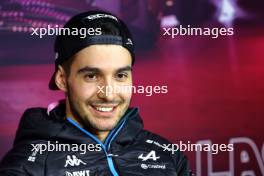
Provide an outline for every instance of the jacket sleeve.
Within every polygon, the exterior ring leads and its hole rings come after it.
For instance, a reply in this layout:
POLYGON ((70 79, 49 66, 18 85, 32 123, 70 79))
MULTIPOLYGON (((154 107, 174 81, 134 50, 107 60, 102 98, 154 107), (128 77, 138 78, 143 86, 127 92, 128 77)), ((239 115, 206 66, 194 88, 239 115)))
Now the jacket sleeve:
POLYGON ((33 156, 32 158, 32 155, 34 155, 33 146, 34 143, 41 143, 41 141, 39 140, 34 140, 30 139, 30 135, 31 135, 35 134, 30 130, 34 127, 32 120, 33 121, 28 115, 28 114, 31 110, 26 110, 23 115, 20 121, 18 131, 17 129, 15 141, 13 147, 4 157, 0 163, 0 176, 42 176, 43 174, 43 169, 45 158, 45 154, 33 156), (31 123, 27 122, 30 121, 31 123))
MULTIPOLYGON (((16 144, 4 157, 0 163, 0 176, 44 176, 45 168, 45 160, 47 156, 48 152, 44 152, 40 154, 39 150, 34 150, 33 144, 32 142, 32 146, 30 141, 25 141, 27 142, 21 142, 16 144)), ((43 141, 36 141, 35 140, 34 145, 43 143, 43 141)))
POLYGON ((175 153, 174 160, 176 166, 176 170, 179 176, 191 176, 193 175, 189 165, 189 163, 187 157, 181 152, 179 151, 175 153))
POLYGON ((28 159, 28 155, 30 155, 28 150, 30 146, 25 144, 20 144, 15 146, 5 155, 0 164, 0 176, 29 176, 30 174, 27 170, 27 169, 31 163, 29 163, 28 159))

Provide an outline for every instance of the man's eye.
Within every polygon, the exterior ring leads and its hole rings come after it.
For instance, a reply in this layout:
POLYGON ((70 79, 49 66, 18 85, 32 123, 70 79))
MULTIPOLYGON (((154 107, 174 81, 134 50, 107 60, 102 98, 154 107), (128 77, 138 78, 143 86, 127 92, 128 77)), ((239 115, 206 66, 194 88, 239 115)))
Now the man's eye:
POLYGON ((117 75, 117 79, 122 80, 127 78, 129 76, 125 73, 118 73, 117 75))
POLYGON ((97 75, 95 74, 86 74, 84 77, 85 79, 90 80, 96 80, 97 79, 97 75))

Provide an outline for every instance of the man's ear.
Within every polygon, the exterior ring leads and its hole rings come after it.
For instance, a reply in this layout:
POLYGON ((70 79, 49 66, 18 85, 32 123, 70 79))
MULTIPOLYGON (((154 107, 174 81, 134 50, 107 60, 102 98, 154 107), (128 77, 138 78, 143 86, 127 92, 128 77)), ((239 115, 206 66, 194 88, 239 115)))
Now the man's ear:
POLYGON ((65 71, 61 65, 58 65, 58 69, 55 76, 55 82, 58 88, 63 91, 66 92, 67 92, 67 83, 66 85, 67 76, 65 71))

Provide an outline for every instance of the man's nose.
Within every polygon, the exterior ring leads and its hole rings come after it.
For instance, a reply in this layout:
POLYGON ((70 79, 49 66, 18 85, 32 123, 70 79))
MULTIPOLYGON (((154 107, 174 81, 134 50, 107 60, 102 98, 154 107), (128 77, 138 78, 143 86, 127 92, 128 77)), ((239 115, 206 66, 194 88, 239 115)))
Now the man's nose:
POLYGON ((114 80, 113 80, 110 78, 107 78, 103 79, 99 86, 98 94, 97 94, 100 99, 103 99, 107 101, 111 101, 114 100, 114 93, 115 95, 114 88, 114 80))

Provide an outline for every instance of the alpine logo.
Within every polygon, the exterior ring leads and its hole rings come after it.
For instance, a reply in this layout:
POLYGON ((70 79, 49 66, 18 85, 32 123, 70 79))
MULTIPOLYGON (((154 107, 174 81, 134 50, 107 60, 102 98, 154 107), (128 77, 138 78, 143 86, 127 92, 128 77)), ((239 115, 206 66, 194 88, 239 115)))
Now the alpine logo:
POLYGON ((82 171, 78 171, 70 172, 66 171, 65 176, 90 176, 90 171, 88 170, 84 170, 82 171))
POLYGON ((131 39, 129 38, 128 37, 126 44, 127 45, 133 45, 133 43, 131 39))
POLYGON ((161 158, 158 156, 156 156, 156 152, 153 150, 145 156, 144 157, 142 153, 140 156, 139 154, 138 159, 142 159, 142 161, 146 161, 150 159, 154 160, 152 161, 157 161, 157 159, 161 158))
POLYGON ((73 166, 79 166, 81 164, 86 165, 85 161, 84 163, 81 159, 78 159, 75 155, 69 156, 71 155, 67 155, 67 159, 64 167, 67 167, 68 165, 73 166))

